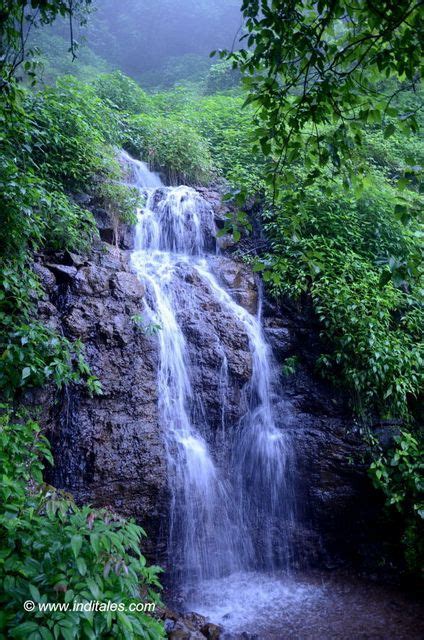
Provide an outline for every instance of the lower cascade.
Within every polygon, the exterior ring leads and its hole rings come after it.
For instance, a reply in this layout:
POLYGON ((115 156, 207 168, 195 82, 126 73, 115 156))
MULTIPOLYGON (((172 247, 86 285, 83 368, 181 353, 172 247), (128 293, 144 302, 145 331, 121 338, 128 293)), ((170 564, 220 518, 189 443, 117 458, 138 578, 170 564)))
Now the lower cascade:
POLYGON ((169 569, 177 586, 189 597, 195 592, 197 608, 208 601, 208 586, 221 579, 239 584, 246 572, 270 572, 289 569, 293 563, 293 532, 295 521, 294 464, 288 432, 276 424, 275 401, 279 391, 273 386, 273 359, 261 328, 261 298, 256 315, 247 311, 221 283, 215 248, 215 231, 212 208, 195 190, 186 186, 166 187, 161 184, 157 175, 149 172, 145 165, 125 154, 123 158, 131 184, 139 189, 146 202, 138 212, 134 250, 131 256, 132 266, 147 289, 145 314, 149 321, 160 328, 157 332, 160 354, 158 381, 160 415, 167 451, 171 500, 169 516, 169 569), (245 408, 243 416, 234 427, 228 428, 225 411, 230 380, 225 343, 217 345, 215 356, 220 373, 219 392, 222 405, 221 423, 212 425, 199 394, 193 392, 187 339, 179 320, 182 311, 188 309, 194 314, 208 313, 192 305, 192 281, 205 286, 222 312, 241 324, 248 341, 251 358, 251 377, 241 390, 240 401, 245 408))

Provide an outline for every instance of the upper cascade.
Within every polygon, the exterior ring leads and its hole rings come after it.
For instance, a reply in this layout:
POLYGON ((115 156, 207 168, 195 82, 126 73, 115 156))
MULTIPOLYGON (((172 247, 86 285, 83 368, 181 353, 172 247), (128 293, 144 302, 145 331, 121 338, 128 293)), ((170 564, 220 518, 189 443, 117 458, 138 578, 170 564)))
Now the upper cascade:
POLYGON ((123 149, 119 151, 118 160, 123 168, 128 183, 141 189, 146 189, 157 188, 163 186, 160 176, 150 170, 145 162, 133 158, 123 149))
POLYGON ((138 211, 138 223, 136 228, 135 245, 135 251, 160 251, 190 255, 198 255, 215 249, 215 229, 212 208, 200 195, 195 189, 186 186, 170 187, 164 186, 158 174, 150 171, 146 163, 132 158, 126 151, 122 150, 119 155, 119 160, 124 169, 127 184, 138 188, 142 193, 145 200, 142 207, 138 211))
POLYGON ((136 229, 135 250, 162 251, 173 253, 192 255, 199 255, 215 248, 215 233, 212 209, 194 189, 184 186, 178 186, 146 191, 146 202, 144 206, 138 213, 138 223, 136 229))

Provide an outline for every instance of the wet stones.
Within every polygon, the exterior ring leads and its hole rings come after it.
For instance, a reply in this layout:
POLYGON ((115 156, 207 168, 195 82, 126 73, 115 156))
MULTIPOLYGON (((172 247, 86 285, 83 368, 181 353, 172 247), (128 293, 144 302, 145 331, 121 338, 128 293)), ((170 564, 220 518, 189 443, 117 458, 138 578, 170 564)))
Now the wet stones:
POLYGON ((162 619, 168 640, 219 640, 222 636, 222 628, 219 626, 210 622, 203 616, 193 612, 177 613, 166 608, 161 614, 162 619))
POLYGON ((202 626, 200 630, 203 635, 209 640, 219 640, 221 636, 222 631, 221 627, 215 624, 209 622, 202 626))
POLYGON ((236 302, 252 314, 256 314, 258 306, 258 290, 254 275, 250 267, 242 262, 223 256, 219 256, 211 260, 215 272, 219 279, 230 292, 236 302))
POLYGON ((134 273, 126 271, 119 271, 114 274, 110 280, 110 285, 114 296, 119 299, 127 299, 131 300, 135 299, 139 299, 143 297, 145 293, 145 288, 134 273))

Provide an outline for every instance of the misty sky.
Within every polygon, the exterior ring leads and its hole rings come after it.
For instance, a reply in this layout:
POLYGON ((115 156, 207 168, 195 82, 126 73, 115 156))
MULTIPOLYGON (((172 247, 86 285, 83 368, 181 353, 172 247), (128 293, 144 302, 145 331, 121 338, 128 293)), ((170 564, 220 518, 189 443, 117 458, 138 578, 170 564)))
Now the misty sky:
POLYGON ((197 54, 207 57, 210 51, 218 48, 231 47, 241 25, 240 0, 94 0, 95 10, 90 18, 87 33, 88 45, 99 55, 116 64, 124 71, 136 76, 143 72, 160 66, 169 58, 189 54, 197 54))

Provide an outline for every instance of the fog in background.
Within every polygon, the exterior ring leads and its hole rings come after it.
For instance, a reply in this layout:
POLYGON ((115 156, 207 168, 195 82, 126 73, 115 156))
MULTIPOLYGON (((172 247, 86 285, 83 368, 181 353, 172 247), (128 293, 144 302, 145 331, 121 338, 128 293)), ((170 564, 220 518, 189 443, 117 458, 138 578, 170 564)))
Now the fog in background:
POLYGON ((51 29, 41 30, 34 38, 50 67, 45 73, 53 77, 60 73, 76 73, 81 77, 81 68, 87 67, 87 72, 121 70, 146 86, 171 86, 176 82, 186 79, 195 80, 206 73, 212 61, 209 57, 210 51, 221 48, 230 48, 238 42, 242 22, 240 8, 242 0, 93 0, 93 7, 86 26, 81 29, 76 27, 77 38, 80 43, 78 59, 74 64, 69 57, 69 29, 66 21, 58 21, 51 29))

